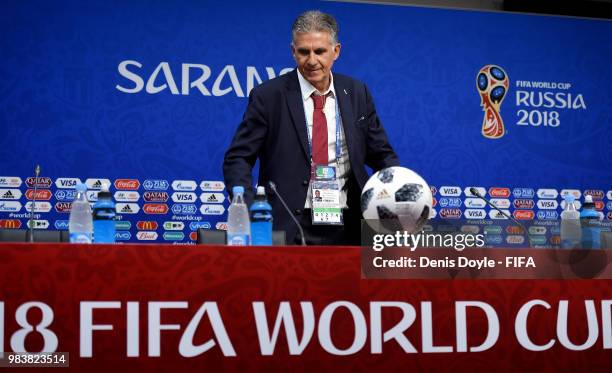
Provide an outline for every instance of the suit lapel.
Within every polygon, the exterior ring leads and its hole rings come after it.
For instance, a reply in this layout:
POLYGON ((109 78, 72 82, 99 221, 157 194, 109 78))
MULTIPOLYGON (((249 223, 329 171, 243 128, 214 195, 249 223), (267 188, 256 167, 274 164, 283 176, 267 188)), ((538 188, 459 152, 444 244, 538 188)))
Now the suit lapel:
POLYGON ((297 69, 295 69, 289 74, 291 75, 287 83, 287 102, 292 120, 299 139, 302 146, 303 154, 310 163, 310 159, 308 147, 307 127, 303 103, 302 96, 297 75, 297 69))
POLYGON ((335 90, 338 100, 339 107, 341 115, 343 128, 348 151, 349 155, 349 159, 354 159, 351 157, 353 140, 355 119, 350 96, 352 92, 342 84, 338 76, 334 76, 334 84, 335 90))

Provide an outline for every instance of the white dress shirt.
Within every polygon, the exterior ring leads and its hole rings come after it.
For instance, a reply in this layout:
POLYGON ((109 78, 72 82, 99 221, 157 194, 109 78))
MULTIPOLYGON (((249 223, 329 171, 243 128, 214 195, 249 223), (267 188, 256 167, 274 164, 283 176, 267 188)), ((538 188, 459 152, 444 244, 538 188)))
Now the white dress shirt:
MULTIPOLYGON (((337 98, 333 82, 333 76, 330 72, 330 85, 327 91, 323 92, 319 92, 313 85, 304 78, 298 70, 297 73, 301 91, 307 126, 308 138, 312 144, 312 135, 313 121, 314 103, 311 97, 314 92, 327 96, 323 110, 327 122, 328 140, 328 165, 335 166, 339 184, 340 192, 340 203, 343 208, 347 208, 347 192, 345 188, 350 170, 350 166, 347 147, 344 134, 344 129, 340 128, 340 137, 339 141, 341 150, 339 164, 336 164, 336 102, 337 98)), ((311 208, 311 196, 312 192, 309 187, 304 208, 311 208)), ((341 128, 342 126, 342 118, 340 117, 341 128)))

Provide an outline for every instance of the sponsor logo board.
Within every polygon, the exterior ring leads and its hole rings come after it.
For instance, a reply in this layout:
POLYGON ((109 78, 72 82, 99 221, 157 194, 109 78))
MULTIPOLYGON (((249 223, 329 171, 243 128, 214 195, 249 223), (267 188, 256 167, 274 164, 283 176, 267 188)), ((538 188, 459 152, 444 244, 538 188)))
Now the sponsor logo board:
POLYGON ((531 188, 514 188, 512 191, 513 196, 515 199, 522 198, 526 198, 531 199, 535 197, 535 190, 531 188))
POLYGON ((167 213, 169 209, 167 204, 157 203, 148 203, 143 205, 143 211, 147 214, 165 214, 167 213))
POLYGON ((36 190, 36 194, 34 189, 28 189, 26 192, 26 198, 29 200, 43 201, 47 201, 51 199, 52 196, 52 192, 48 189, 40 189, 36 190))
POLYGON ((193 215, 197 213, 197 208, 195 204, 174 204, 171 209, 172 213, 178 215, 193 215))
POLYGON ((513 201, 513 205, 515 209, 533 209, 533 208, 535 204, 533 200, 529 199, 516 199, 513 201))
POLYGON ((582 194, 580 190, 574 189, 562 189, 560 193, 561 197, 564 198, 568 195, 572 195, 577 199, 581 198, 582 194))
POLYGON ((2 176, 0 176, 0 187, 12 188, 16 188, 22 185, 22 179, 18 177, 2 176))
POLYGON ((477 197, 471 192, 471 188, 473 188, 482 196, 486 196, 487 192, 486 188, 482 187, 466 187, 463 191, 467 198, 468 197, 477 197))
POLYGON ((159 179, 148 179, 143 182, 143 187, 145 190, 152 191, 165 191, 169 188, 169 184, 167 180, 159 179))
POLYGON ((163 225, 164 230, 175 231, 183 230, 185 226, 186 225, 182 222, 176 221, 165 221, 163 225))
POLYGON ((0 200, 18 200, 21 198, 22 194, 21 190, 19 189, 0 189, 0 200))
POLYGON ((530 235, 545 235, 547 232, 547 228, 543 226, 530 226, 528 230, 530 235))
POLYGON ((48 228, 50 224, 48 220, 28 220, 26 225, 27 225, 28 228, 31 228, 33 225, 33 229, 48 229, 48 228))
POLYGON ((157 232, 151 231, 140 231, 136 233, 137 240, 144 241, 152 241, 157 239, 159 237, 158 236, 157 232))
POLYGON ((506 243, 511 244, 523 244, 525 241, 525 237, 521 235, 510 235, 506 237, 506 243))
POLYGON ((557 190, 555 189, 539 189, 538 188, 537 193, 538 198, 543 199, 555 199, 557 198, 559 194, 557 190))
POLYGON ((136 214, 139 212, 140 208, 139 204, 133 203, 117 203, 116 206, 116 212, 119 214, 136 214))
POLYGON ((446 219, 457 219, 461 218, 462 214, 461 210, 457 208, 444 208, 440 210, 439 214, 441 218, 446 219))
POLYGON ((110 186, 111 184, 110 180, 108 179, 94 178, 88 178, 90 179, 86 179, 85 184, 87 185, 88 189, 99 190, 101 189, 103 185, 107 185, 110 186))
POLYGON ((543 200, 538 200, 537 205, 538 209, 547 210, 553 210, 557 209, 559 203, 555 200, 551 200, 541 199, 543 200))
POLYGON ((201 228, 208 229, 212 228, 210 222, 191 222, 189 226, 190 230, 194 231, 201 228))
POLYGON ((60 230, 68 230, 69 228, 69 220, 65 219, 61 220, 56 220, 54 223, 54 225, 55 229, 60 230))
MULTIPOLYGON (((497 210, 490 210, 489 212, 489 216, 491 219, 500 220, 509 219, 497 210)), ((510 214, 509 210, 503 210, 502 208, 502 210, 505 214, 510 215, 510 214)))
POLYGON ((131 229, 131 225, 132 225, 130 221, 118 220, 120 221, 115 221, 115 226, 116 230, 127 230, 131 229))
POLYGON ((115 201, 120 202, 136 202, 140 199, 140 195, 138 192, 134 191, 117 191, 114 193, 114 197, 115 201))
POLYGON ((485 226, 483 229, 485 235, 500 235, 502 232, 502 227, 500 226, 495 225, 491 225, 489 226, 485 226))
POLYGON ((605 195, 603 190, 596 190, 590 189, 584 191, 584 196, 589 195, 591 195, 594 201, 595 200, 600 200, 604 198, 604 194, 605 195))
POLYGON ((486 206, 486 202, 481 199, 477 198, 468 198, 464 200, 465 207, 470 208, 483 208, 486 206))
POLYGON ((438 202, 439 206, 443 208, 447 207, 452 208, 456 208, 461 207, 462 203, 462 199, 455 197, 441 197, 438 202))
POLYGON ((202 204, 200 208, 200 210, 201 214, 206 215, 221 215, 226 212, 225 211, 225 207, 223 205, 203 204, 202 204))
POLYGON ((456 186, 441 186, 439 190, 440 195, 448 197, 457 197, 461 195, 462 191, 460 187, 456 186))
POLYGON ((72 202, 57 202, 54 207, 55 210, 59 213, 68 213, 72 210, 71 209, 72 202))
POLYGON ((26 211, 31 212, 33 212, 31 210, 34 203, 34 212, 41 212, 41 213, 45 212, 49 212, 54 207, 48 202, 41 202, 37 201, 35 202, 31 201, 26 203, 25 207, 26 211))
POLYGON ((204 203, 223 203, 225 199, 225 197, 223 193, 202 193, 200 196, 200 200, 204 203))
POLYGON ((225 189, 225 185, 223 181, 202 181, 200 184, 200 188, 202 191, 209 192, 220 192, 224 190, 225 189))
POLYGON ((194 191, 197 187, 197 185, 195 181, 191 180, 176 180, 172 182, 172 189, 176 191, 194 191))
POLYGON ((164 240, 169 241, 179 241, 184 239, 184 233, 182 232, 173 232, 167 231, 169 232, 164 232, 163 235, 164 240))
POLYGON ((98 196, 99 190, 91 190, 86 192, 86 197, 89 202, 95 202, 98 200, 98 196))
POLYGON ((65 189, 67 190, 62 189, 58 189, 55 193, 55 198, 59 201, 73 201, 76 196, 76 190, 72 189, 65 189))
POLYGON ((20 228, 22 224, 20 220, 16 219, 0 219, 0 228, 5 229, 18 229, 20 228))
POLYGON ((137 229, 140 230, 154 231, 155 230, 158 228, 158 223, 155 221, 138 221, 136 224, 137 229))
POLYGON ((197 197, 196 193, 190 192, 175 192, 172 194, 172 198, 173 202, 178 203, 191 203, 196 201, 197 197))
POLYGON ((491 203, 495 206, 500 209, 507 209, 509 208, 511 204, 509 199, 503 198, 493 198, 492 200, 491 198, 491 203))
POLYGON ((60 189, 74 189, 78 183, 82 181, 78 178, 57 178, 55 182, 56 187, 60 189))
POLYGON ((481 209, 467 209, 464 211, 464 215, 466 219, 482 219, 486 218, 486 214, 485 210, 481 209))
POLYGON ((509 188, 495 187, 493 187, 489 189, 489 194, 491 197, 498 198, 506 198, 510 197, 511 193, 509 188))
POLYGON ((553 210, 539 210, 536 215, 538 220, 556 220, 559 218, 559 214, 557 211, 553 210))
POLYGON ((140 186, 140 182, 136 179, 116 179, 114 183, 115 189, 122 190, 137 190, 140 186))
POLYGON ((52 181, 51 178, 47 177, 28 177, 25 182, 28 187, 31 188, 37 187, 38 188, 48 188, 52 185, 52 181))
POLYGON ((513 213, 513 217, 517 220, 533 220, 535 216, 535 215, 534 211, 530 210, 515 210, 513 213))
POLYGON ((21 202, 15 201, 0 201, 0 212, 17 212, 21 210, 22 206, 21 202))
POLYGON ((169 198, 169 196, 167 192, 155 191, 148 191, 143 194, 143 199, 147 202, 167 202, 169 198))
POLYGON ((131 239, 131 233, 128 231, 117 231, 115 234, 115 240, 118 241, 127 241, 131 239))

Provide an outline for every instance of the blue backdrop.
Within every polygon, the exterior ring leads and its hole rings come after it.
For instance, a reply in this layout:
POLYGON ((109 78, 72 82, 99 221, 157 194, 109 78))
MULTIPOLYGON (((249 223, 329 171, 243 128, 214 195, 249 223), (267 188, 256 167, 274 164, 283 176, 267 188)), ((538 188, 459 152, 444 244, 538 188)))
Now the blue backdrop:
MULTIPOLYGON (((65 228, 66 213, 60 213, 67 193, 58 193, 61 178, 90 179, 91 190, 96 179, 136 179, 138 197, 121 195, 136 214, 122 214, 124 239, 137 240, 137 221, 159 221, 155 235, 142 235, 138 238, 164 240, 164 221, 184 221, 167 231, 184 233, 165 235, 167 240, 188 242, 193 220, 208 228, 226 220, 224 215, 207 215, 221 210, 201 208, 220 201, 220 195, 210 196, 217 188, 200 182, 222 180, 221 166, 224 152, 245 109, 248 92, 253 86, 295 66, 290 54, 290 27, 297 14, 312 7, 334 14, 339 22, 342 52, 333 69, 365 81, 372 91, 381 118, 403 165, 420 173, 435 189, 451 185, 462 191, 469 186, 506 188, 514 193, 509 198, 531 198, 535 203, 510 204, 509 210, 522 209, 538 212, 538 188, 582 194, 588 191, 600 201, 599 209, 610 217, 612 193, 612 155, 610 139, 612 68, 611 21, 471 11, 310 1, 284 2, 114 1, 8 1, 0 17, 0 127, 0 219, 26 223, 27 180, 36 164, 42 165, 42 176, 50 178, 50 199, 40 207, 39 228, 65 228), (509 88, 499 111, 505 125, 505 134, 495 141, 481 135, 483 112, 475 78, 482 67, 491 64, 501 66, 509 78, 509 88), (166 214, 146 214, 144 192, 164 188, 167 181, 166 214), (172 190, 176 180, 195 181, 195 189, 188 182, 172 190)), ((465 192, 452 191, 446 196, 464 198, 465 192)), ((562 201, 545 191, 540 197, 562 201)))

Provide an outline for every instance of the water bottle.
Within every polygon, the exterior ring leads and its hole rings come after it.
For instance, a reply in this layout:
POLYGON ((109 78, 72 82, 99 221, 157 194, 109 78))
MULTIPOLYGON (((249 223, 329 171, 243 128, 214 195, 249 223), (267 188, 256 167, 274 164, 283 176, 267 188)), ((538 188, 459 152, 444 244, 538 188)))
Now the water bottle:
POLYGON ((252 244, 255 245, 262 245, 272 246, 272 209, 267 200, 264 186, 258 186, 255 198, 255 200, 250 209, 251 224, 252 244))
POLYGON ((69 234, 71 243, 85 243, 89 244, 92 243, 92 235, 93 231, 92 222, 92 214, 90 206, 86 196, 87 186, 82 183, 76 184, 76 196, 71 206, 71 210, 69 220, 69 234))
POLYGON ((581 237, 580 214, 576 209, 574 203, 574 196, 568 194, 565 198, 565 206, 564 210, 561 214, 561 248, 578 248, 580 245, 581 237))
POLYGON ((227 244, 235 246, 244 246, 250 244, 250 228, 249 213, 246 205, 244 201, 244 187, 240 186, 234 186, 232 190, 233 198, 232 202, 228 210, 227 237, 227 244))
POLYGON ((601 227, 599 219, 600 215, 595 209, 595 205, 593 202, 591 195, 586 195, 582 210, 580 213, 581 229, 582 238, 581 239, 582 247, 586 249, 600 249, 600 239, 601 227))
POLYGON ((115 233, 116 231, 114 218, 116 214, 115 205, 112 195, 109 190, 109 186, 105 183, 102 187, 101 191, 98 194, 98 199, 93 207, 93 219, 94 241, 96 243, 115 243, 115 233))

